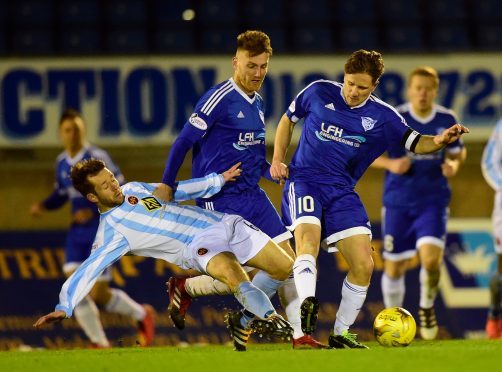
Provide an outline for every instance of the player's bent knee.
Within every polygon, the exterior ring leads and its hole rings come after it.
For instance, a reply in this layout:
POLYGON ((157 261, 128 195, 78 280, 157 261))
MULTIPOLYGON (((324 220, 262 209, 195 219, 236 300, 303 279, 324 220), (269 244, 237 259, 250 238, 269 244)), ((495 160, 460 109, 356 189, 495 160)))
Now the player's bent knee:
POLYGON ((423 268, 428 271, 438 271, 440 266, 441 261, 439 258, 433 257, 425 257, 427 258, 422 258, 422 262, 421 263, 423 268))
POLYGON ((233 254, 226 252, 217 255, 210 259, 206 267, 207 273, 214 278, 219 280, 229 286, 232 292, 235 292, 240 283, 250 280, 248 275, 246 273, 233 254))
POLYGON ((287 279, 291 274, 293 267, 293 263, 295 262, 291 259, 286 259, 288 260, 281 260, 281 263, 278 262, 274 269, 269 275, 275 279, 277 280, 281 280, 282 281, 287 279))
POLYGON ((361 280, 369 281, 373 272, 374 267, 374 263, 372 259, 368 259, 370 260, 362 260, 353 265, 350 269, 354 275, 360 279, 361 280))

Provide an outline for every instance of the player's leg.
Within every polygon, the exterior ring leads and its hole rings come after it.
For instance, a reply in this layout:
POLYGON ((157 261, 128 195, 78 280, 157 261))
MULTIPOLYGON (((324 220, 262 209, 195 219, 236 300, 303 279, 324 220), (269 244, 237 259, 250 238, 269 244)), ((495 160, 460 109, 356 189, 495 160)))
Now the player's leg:
MULTIPOLYGON (((288 242, 292 235, 284 226, 277 212, 264 191, 260 189, 256 192, 238 196, 238 198, 229 196, 212 201, 197 202, 197 205, 205 209, 214 210, 230 214, 236 214, 251 222, 269 236, 283 248, 290 257, 294 258, 294 252, 288 242)), ((189 278, 170 277, 168 283, 169 302, 168 311, 173 322, 178 329, 183 329, 185 325, 185 317, 193 297, 212 295, 223 295, 232 294, 230 288, 225 284, 207 275, 201 275, 189 278)), ((255 271, 251 276, 253 284, 262 290, 271 298, 275 293, 275 281, 266 272, 259 272, 255 271)))
MULTIPOLYGON (((292 332, 289 324, 276 314, 268 296, 262 291, 251 283, 248 275, 241 265, 245 264, 257 255, 269 244, 278 250, 289 262, 289 266, 285 266, 280 259, 278 269, 274 268, 269 270, 269 274, 275 280, 280 281, 288 276, 292 261, 289 257, 272 242, 269 237, 251 224, 238 216, 232 215, 226 215, 221 223, 216 224, 205 230, 203 234, 196 236, 186 250, 187 256, 186 265, 208 274, 229 286, 234 295, 247 311, 255 315, 259 318, 269 320, 273 326, 273 330, 282 335, 287 336, 292 332)), ((244 350, 251 331, 244 319, 241 312, 227 314, 226 321, 229 326, 236 350, 244 350)))
MULTIPOLYGON (((260 329, 254 329, 260 333, 269 333, 285 338, 289 337, 292 331, 288 323, 276 313, 274 308, 268 296, 251 282, 247 274, 237 260, 233 253, 229 252, 222 252, 213 257, 208 263, 206 269, 208 274, 228 285, 233 292, 235 297, 239 301, 246 311, 261 319, 265 320, 266 322, 259 323, 260 329)), ((225 321, 229 327, 236 351, 245 351, 247 342, 252 329, 254 328, 254 323, 249 324, 241 312, 231 312, 226 315, 225 321)))
POLYGON ((388 260, 384 260, 384 270, 381 279, 381 284, 384 306, 385 308, 398 307, 402 308, 405 294, 405 275, 407 264, 407 260, 393 261, 386 259, 388 260))
POLYGON ((355 321, 364 303, 374 266, 372 255, 371 240, 371 230, 367 215, 358 195, 354 191, 332 189, 331 193, 333 197, 330 203, 326 205, 323 224, 325 228, 326 238, 322 243, 327 245, 330 252, 338 250, 344 256, 349 268, 347 275, 343 282, 341 291, 342 297, 336 316, 333 332, 329 338, 329 346, 336 348, 368 348, 357 341, 355 334, 349 332, 349 329, 355 321))
POLYGON ((417 234, 417 240, 416 245, 419 252, 421 267, 419 276, 420 284, 420 307, 419 311, 420 327, 420 333, 423 339, 431 340, 436 338, 439 330, 434 309, 434 302, 437 296, 439 289, 440 272, 445 244, 446 228, 446 224, 448 211, 445 207, 440 208, 433 206, 429 206, 423 210, 417 211, 418 215, 415 222, 417 234))
POLYGON ((443 249, 433 244, 423 244, 419 246, 419 254, 421 263, 421 267, 419 276, 420 286, 420 307, 419 311, 420 327, 420 333, 423 339, 430 340, 437 338, 438 327, 434 309, 434 302, 437 296, 439 289, 440 269, 440 265, 442 261, 442 257, 443 249))
POLYGON ((492 275, 489 286, 490 292, 490 305, 485 329, 488 338, 493 339, 502 338, 502 311, 501 307, 502 303, 502 254, 498 253, 497 255, 498 265, 497 272, 492 275))
POLYGON ((125 291, 115 288, 110 288, 109 284, 111 277, 108 269, 98 280, 92 289, 90 294, 94 301, 108 312, 115 313, 128 316, 134 319, 137 323, 139 344, 143 346, 150 346, 153 342, 155 327, 154 322, 155 312, 152 306, 147 304, 142 305, 133 300, 125 291))
POLYGON ((384 270, 381 280, 381 286, 384 304, 386 308, 393 307, 402 307, 405 293, 405 275, 410 259, 416 255, 415 236, 413 225, 414 221, 412 216, 407 208, 399 208, 387 207, 382 209, 382 226, 384 270))
POLYGON ((502 192, 497 192, 495 196, 494 208, 492 218, 494 241, 494 246, 497 257, 497 270, 493 275, 490 281, 490 305, 485 330, 486 328, 487 338, 502 338, 502 310, 501 306, 502 296, 502 192))
MULTIPOLYGON (((295 285, 293 272, 289 277, 281 283, 278 289, 279 300, 293 329, 293 335, 292 344, 294 349, 300 349, 307 348, 320 349, 327 348, 328 346, 319 342, 310 335, 304 334, 301 325, 301 318, 300 314, 301 302, 295 285)), ((288 240, 279 243, 279 246, 287 252, 294 252, 288 240)))
POLYGON ((290 231, 294 231, 296 254, 293 270, 294 280, 300 304, 301 327, 304 334, 311 335, 315 330, 319 304, 315 296, 317 276, 317 267, 316 262, 319 251, 321 232, 322 205, 319 201, 319 186, 287 181, 284 189, 281 208, 284 222, 290 231))
POLYGON ((369 235, 358 234, 338 241, 336 246, 348 263, 349 270, 342 286, 342 299, 336 317, 333 333, 330 337, 330 346, 337 348, 349 347, 350 348, 368 348, 356 341, 355 335, 348 332, 350 328, 355 321, 364 303, 372 274, 374 265, 371 254, 372 252, 369 235))

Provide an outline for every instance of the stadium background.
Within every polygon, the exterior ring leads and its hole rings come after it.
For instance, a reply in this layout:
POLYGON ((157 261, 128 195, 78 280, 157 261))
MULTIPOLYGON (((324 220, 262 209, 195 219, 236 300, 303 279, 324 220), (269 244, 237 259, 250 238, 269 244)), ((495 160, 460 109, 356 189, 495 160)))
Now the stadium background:
MULTIPOLYGON (((439 305, 440 337, 482 337, 488 296, 485 284, 494 265, 489 219, 494 194, 483 180, 479 166, 484 145, 501 111, 502 57, 502 17, 496 0, 406 0, 325 1, 321 0, 187 1, 8 1, 0 0, 0 201, 0 350, 26 343, 50 347, 84 345, 82 333, 72 320, 46 331, 32 331, 31 325, 36 316, 53 308, 63 278, 60 267, 63 238, 70 211, 66 208, 35 221, 28 217, 29 204, 46 196, 52 188, 54 159, 61 150, 57 138, 57 121, 62 107, 68 105, 81 109, 87 121, 90 141, 107 149, 129 180, 159 181, 170 144, 199 96, 209 86, 231 76, 230 60, 238 33, 247 29, 262 29, 271 36, 274 52, 268 77, 262 90, 267 106, 268 143, 272 142, 275 124, 295 94, 310 81, 323 77, 338 80, 347 54, 359 48, 382 50, 387 69, 377 94, 394 105, 405 100, 403 84, 411 67, 427 64, 440 70, 442 81, 439 102, 453 108, 473 133, 466 137, 469 158, 452 182, 451 225, 439 305)), ((222 322, 222 308, 237 306, 230 297, 197 300, 188 329, 183 334, 172 328, 164 312, 167 302, 163 282, 170 276, 169 265, 140 258, 125 258, 114 270, 115 285, 122 286, 134 297, 153 304, 160 313, 157 344, 227 341, 222 322)), ((338 257, 321 256, 319 290, 322 306, 319 337, 326 340, 336 309, 345 264, 338 257)), ((376 251, 380 250, 379 227, 383 173, 369 170, 357 186, 374 226, 376 251)), ((382 306, 379 285, 382 263, 375 254, 377 264, 369 296, 356 330, 369 339, 371 319, 382 306)), ((134 343, 129 320, 105 315, 104 322, 115 345, 134 343)), ((418 284, 416 271, 409 275, 406 307, 416 314, 418 284)), ((278 207, 281 188, 268 182, 262 185, 278 207)), ((189 178, 191 164, 186 160, 179 178, 189 178)))

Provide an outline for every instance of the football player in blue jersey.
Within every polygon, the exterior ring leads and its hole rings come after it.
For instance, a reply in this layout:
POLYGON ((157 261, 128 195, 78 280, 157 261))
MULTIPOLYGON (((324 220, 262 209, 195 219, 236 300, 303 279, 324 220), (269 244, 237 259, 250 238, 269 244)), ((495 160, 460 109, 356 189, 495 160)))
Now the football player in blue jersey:
MULTIPOLYGON (((30 214, 35 217, 40 216, 43 212, 61 208, 69 200, 71 204, 71 224, 66 237, 65 250, 65 263, 62 270, 66 276, 70 276, 81 263, 89 256, 99 222, 99 214, 95 205, 87 200, 73 187, 70 177, 70 168, 79 161, 93 157, 101 159, 107 162, 119 181, 123 184, 124 178, 118 167, 113 163, 109 155, 103 150, 86 142, 85 135, 85 124, 79 112, 71 108, 64 111, 59 121, 59 134, 65 150, 58 156, 56 163, 56 175, 54 191, 44 200, 31 205, 30 214)), ((154 309, 149 305, 141 305, 132 299, 122 290, 110 287, 111 274, 107 271, 96 283, 90 294, 81 301, 75 310, 75 317, 94 347, 110 347, 110 343, 106 336, 101 323, 96 303, 109 312, 130 316, 138 322, 139 342, 145 346, 152 344, 154 334, 154 309)))
MULTIPOLYGON (((277 314, 267 295, 251 283, 243 265, 261 269, 277 281, 282 281, 290 275, 293 262, 291 257, 258 228, 239 216, 205 210, 196 206, 179 205, 175 202, 162 203, 151 194, 158 184, 131 182, 121 186, 102 160, 89 159, 77 163, 71 170, 71 179, 76 189, 90 201, 97 205, 101 218, 91 254, 63 285, 55 311, 38 319, 34 326, 39 327, 71 316, 75 307, 84 297, 104 270, 126 254, 157 258, 177 265, 183 269, 191 269, 211 276, 225 283, 244 308, 259 318, 252 321, 251 328, 256 332, 290 338, 292 331, 290 324, 277 314)), ((173 185, 175 201, 210 197, 219 191, 227 181, 234 181, 241 173, 238 163, 222 174, 212 173, 202 178, 194 179, 173 185)), ((246 346, 245 335, 241 335, 235 349, 246 346)), ((233 318, 226 321, 232 326, 233 318)))
POLYGON ((486 326, 486 333, 488 338, 493 339, 502 338, 502 119, 500 119, 497 124, 483 152, 482 164, 483 175, 488 184, 495 190, 495 196, 492 217, 493 232, 495 251, 497 254, 497 270, 492 276, 490 283, 490 306, 486 326))
POLYGON ((282 204, 282 212, 285 224, 290 230, 294 231, 297 257, 293 269, 296 287, 301 301, 301 318, 303 331, 308 334, 314 333, 319 303, 315 296, 317 274, 316 261, 321 243, 330 251, 339 250, 349 265, 349 270, 342 286, 342 298, 332 333, 329 338, 329 346, 336 348, 365 348, 349 330, 363 306, 373 270, 370 223, 365 210, 354 188, 358 180, 373 161, 391 146, 403 146, 410 151, 423 154, 437 152, 469 130, 458 123, 436 135, 422 135, 409 127, 404 119, 394 108, 372 95, 384 70, 382 55, 375 51, 360 50, 351 54, 344 67, 344 84, 326 80, 318 80, 309 85, 298 94, 280 121, 276 133, 273 159, 270 171, 273 178, 285 182, 282 204), (288 167, 284 162, 294 126, 303 117, 304 123, 298 146, 288 167))
MULTIPOLYGON (((260 88, 267 73, 272 50, 269 37, 261 31, 247 31, 237 36, 237 50, 232 62, 234 72, 233 77, 209 89, 197 103, 193 112, 174 143, 169 155, 161 184, 154 194, 164 200, 170 200, 175 178, 188 151, 192 148, 192 177, 199 177, 226 169, 237 161, 242 163, 243 174, 236 182, 226 185, 220 193, 206 200, 198 199, 196 204, 204 208, 221 212, 238 214, 258 227, 272 238, 294 259, 294 253, 288 240, 293 236, 285 227, 271 202, 265 193, 259 186, 261 176, 271 180, 269 169, 270 165, 266 160, 264 105, 262 97, 257 92, 260 88)), ((229 288, 205 276, 187 279, 169 278, 169 288, 170 300, 169 313, 174 323, 180 329, 184 328, 185 315, 192 297, 211 294, 229 294, 229 288)), ((254 283, 272 297, 279 285, 279 293, 288 318, 294 329, 293 344, 295 348, 300 347, 321 348, 325 347, 310 336, 302 333, 299 315, 299 302, 292 277, 282 283, 275 282, 263 272, 258 272, 253 279, 254 283)), ((230 329, 232 334, 250 334, 246 326, 251 319, 251 314, 236 312, 231 315, 239 319, 243 329, 235 330, 230 329)))
MULTIPOLYGON (((386 154, 376 159, 372 166, 386 170, 383 200, 382 225, 384 269, 381 284, 385 307, 402 307, 405 293, 405 275, 410 260, 418 254, 421 263, 420 276, 420 300, 419 305, 420 333, 423 339, 431 340, 437 337, 438 328, 433 305, 438 292, 441 265, 445 246, 448 207, 451 196, 448 179, 456 175, 460 166, 466 157, 466 150, 460 138, 446 146, 440 151, 430 154, 416 154, 398 146, 390 146, 386 154)), ((426 66, 419 67, 412 71, 408 79, 407 95, 410 101, 396 108, 411 128, 421 133, 434 136, 458 122, 454 112, 434 103, 439 87, 439 78, 436 69, 426 66)))

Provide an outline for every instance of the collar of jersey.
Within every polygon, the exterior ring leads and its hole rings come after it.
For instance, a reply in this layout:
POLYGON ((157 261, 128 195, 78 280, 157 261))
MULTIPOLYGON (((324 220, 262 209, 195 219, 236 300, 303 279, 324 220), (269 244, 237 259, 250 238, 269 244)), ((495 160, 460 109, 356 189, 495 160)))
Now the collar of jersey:
POLYGON ((417 115, 413 110, 411 103, 407 102, 409 114, 414 120, 422 124, 427 124, 432 121, 432 119, 436 116, 437 110, 436 105, 433 105, 432 111, 431 112, 427 117, 423 118, 417 115))
POLYGON ((245 99, 251 104, 255 101, 257 94, 257 92, 255 92, 253 97, 252 98, 247 95, 235 82, 233 79, 234 78, 231 78, 229 79, 235 90, 245 99))
POLYGON ((345 99, 344 95, 343 94, 343 83, 342 86, 340 90, 340 94, 345 104, 351 109, 355 109, 363 107, 370 98, 372 95, 370 94, 367 99, 362 102, 362 103, 358 105, 353 107, 349 106, 345 99))
POLYGON ((89 146, 88 144, 84 144, 83 148, 72 158, 67 152, 66 155, 66 160, 68 164, 72 166, 76 164, 78 161, 82 160, 83 157, 86 151, 88 150, 89 146))

